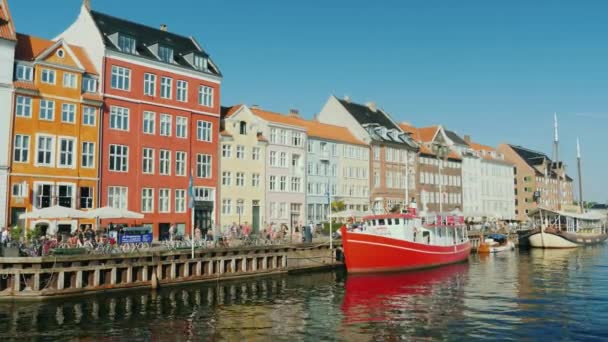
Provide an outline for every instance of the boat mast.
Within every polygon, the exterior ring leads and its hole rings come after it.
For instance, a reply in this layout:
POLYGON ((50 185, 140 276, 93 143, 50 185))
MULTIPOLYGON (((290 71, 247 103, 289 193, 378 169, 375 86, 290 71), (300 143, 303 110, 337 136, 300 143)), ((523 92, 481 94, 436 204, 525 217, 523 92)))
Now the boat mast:
POLYGON ((557 115, 558 114, 554 113, 554 163, 556 166, 557 183, 558 203, 557 210, 560 210, 562 202, 561 199, 562 195, 561 191, 560 182, 561 176, 559 172, 559 145, 558 124, 557 115))
POLYGON ((580 143, 578 137, 577 140, 577 166, 578 172, 579 192, 579 204, 581 211, 581 213, 584 213, 583 195, 582 182, 581 161, 580 143))

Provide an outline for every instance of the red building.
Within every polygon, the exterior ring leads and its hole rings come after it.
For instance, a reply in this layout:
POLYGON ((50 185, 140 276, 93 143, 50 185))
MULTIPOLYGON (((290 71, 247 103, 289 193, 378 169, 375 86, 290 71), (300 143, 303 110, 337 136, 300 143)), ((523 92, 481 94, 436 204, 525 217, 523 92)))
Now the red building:
POLYGON ((153 228, 155 238, 163 238, 173 224, 181 234, 190 234, 191 212, 189 208, 188 187, 191 171, 194 179, 194 222, 204 230, 212 227, 218 219, 218 155, 221 72, 195 39, 168 32, 165 24, 157 29, 91 10, 85 0, 79 18, 60 36, 68 41, 81 44, 102 72, 100 83, 104 99, 102 122, 100 161, 100 205, 124 208, 144 214, 143 220, 112 220, 112 223, 125 223, 149 226, 153 228))

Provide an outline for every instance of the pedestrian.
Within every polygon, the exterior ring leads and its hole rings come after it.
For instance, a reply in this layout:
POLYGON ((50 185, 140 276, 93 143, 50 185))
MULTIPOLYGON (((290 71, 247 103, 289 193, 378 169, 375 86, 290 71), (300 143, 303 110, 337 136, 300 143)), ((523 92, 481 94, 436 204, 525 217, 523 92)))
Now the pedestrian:
POLYGON ((247 221, 246 221, 243 227, 243 234, 245 238, 249 237, 249 236, 251 233, 251 227, 248 223, 247 221))
POLYGON ((197 225, 195 229, 195 240, 198 241, 202 240, 202 233, 198 225, 197 225))
POLYGON ((0 237, 0 241, 2 245, 6 245, 8 243, 9 239, 8 229, 5 227, 3 227, 1 233, 0 237))
POLYGON ((170 241, 174 241, 175 239, 175 226, 172 224, 169 229, 169 239, 170 241))

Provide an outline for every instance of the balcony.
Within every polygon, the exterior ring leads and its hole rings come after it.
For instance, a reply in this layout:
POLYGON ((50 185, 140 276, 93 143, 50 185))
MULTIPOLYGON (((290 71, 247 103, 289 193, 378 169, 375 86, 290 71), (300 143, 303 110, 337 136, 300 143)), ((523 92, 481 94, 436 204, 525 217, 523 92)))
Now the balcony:
POLYGON ((323 151, 319 153, 319 157, 320 161, 329 161, 330 159, 330 155, 329 151, 323 151))

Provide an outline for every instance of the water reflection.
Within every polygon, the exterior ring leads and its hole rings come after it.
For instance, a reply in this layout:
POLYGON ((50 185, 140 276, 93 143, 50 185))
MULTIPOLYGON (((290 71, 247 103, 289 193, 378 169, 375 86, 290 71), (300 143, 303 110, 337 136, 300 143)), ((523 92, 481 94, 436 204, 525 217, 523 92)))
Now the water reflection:
POLYGON ((347 276, 342 272, 328 272, 291 276, 279 276, 220 283, 202 284, 164 288, 157 292, 146 290, 125 291, 44 302, 0 303, 0 341, 12 339, 41 340, 86 339, 91 340, 177 340, 310 341, 343 340, 349 341, 438 339, 442 340, 487 339, 501 340, 520 339, 608 339, 608 331, 604 326, 608 319, 608 246, 568 250, 535 250, 484 256, 471 256, 469 263, 419 272, 381 275, 347 276))

